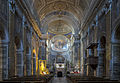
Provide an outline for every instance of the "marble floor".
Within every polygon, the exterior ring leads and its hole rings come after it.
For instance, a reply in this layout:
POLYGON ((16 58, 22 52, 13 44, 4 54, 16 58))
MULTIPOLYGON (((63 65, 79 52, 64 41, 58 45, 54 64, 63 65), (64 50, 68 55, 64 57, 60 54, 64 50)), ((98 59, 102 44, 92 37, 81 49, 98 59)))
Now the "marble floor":
POLYGON ((55 77, 51 80, 52 81, 48 83, 71 83, 69 80, 68 81, 66 77, 55 77))

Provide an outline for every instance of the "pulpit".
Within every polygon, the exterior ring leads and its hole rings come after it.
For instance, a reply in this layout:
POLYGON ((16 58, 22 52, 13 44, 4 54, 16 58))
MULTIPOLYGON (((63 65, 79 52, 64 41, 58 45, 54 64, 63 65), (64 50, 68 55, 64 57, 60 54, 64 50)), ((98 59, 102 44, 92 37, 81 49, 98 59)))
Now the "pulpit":
POLYGON ((87 59, 88 66, 89 64, 91 68, 95 70, 97 68, 98 62, 98 57, 96 56, 89 56, 87 59))
POLYGON ((87 64, 89 69, 88 70, 88 74, 86 75, 95 75, 95 72, 98 65, 98 56, 94 55, 94 50, 97 48, 98 44, 99 43, 90 43, 88 47, 86 48, 89 49, 89 56, 87 58, 87 64), (91 67, 91 68, 90 69, 90 67, 91 67), (92 70, 91 71, 91 69, 92 69, 92 70))

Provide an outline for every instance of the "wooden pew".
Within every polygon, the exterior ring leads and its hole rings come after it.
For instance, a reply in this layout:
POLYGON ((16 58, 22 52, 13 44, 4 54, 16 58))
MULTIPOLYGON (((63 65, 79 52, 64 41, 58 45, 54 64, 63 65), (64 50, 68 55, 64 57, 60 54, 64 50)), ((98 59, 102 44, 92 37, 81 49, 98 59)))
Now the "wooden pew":
POLYGON ((86 76, 74 75, 67 75, 67 79, 68 79, 74 83, 79 83, 83 82, 81 83, 86 82, 100 82, 98 83, 105 82, 119 82, 117 81, 108 79, 104 79, 99 77, 90 76, 86 76))
POLYGON ((37 82, 42 83, 48 83, 48 81, 50 81, 52 79, 53 75, 49 74, 51 75, 44 75, 34 76, 30 76, 18 77, 14 77, 10 79, 2 81, 5 82, 21 82, 30 83, 32 81, 35 83, 39 83, 37 82))

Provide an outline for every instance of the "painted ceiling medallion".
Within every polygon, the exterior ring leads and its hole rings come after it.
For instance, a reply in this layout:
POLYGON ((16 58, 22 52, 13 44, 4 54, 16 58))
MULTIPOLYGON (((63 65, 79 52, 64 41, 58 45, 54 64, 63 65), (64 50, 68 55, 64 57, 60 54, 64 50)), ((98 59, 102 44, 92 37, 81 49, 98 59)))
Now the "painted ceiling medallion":
POLYGON ((68 7, 67 6, 66 2, 56 1, 54 4, 54 9, 57 10, 64 10, 68 7))

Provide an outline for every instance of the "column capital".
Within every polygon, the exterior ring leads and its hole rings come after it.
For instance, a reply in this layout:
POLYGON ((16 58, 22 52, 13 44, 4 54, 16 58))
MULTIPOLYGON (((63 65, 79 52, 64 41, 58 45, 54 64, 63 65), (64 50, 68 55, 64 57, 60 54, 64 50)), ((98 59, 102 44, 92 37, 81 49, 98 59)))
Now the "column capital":
POLYGON ((15 7, 15 1, 13 0, 9 0, 9 8, 12 13, 15 13, 15 9, 16 5, 15 7))

